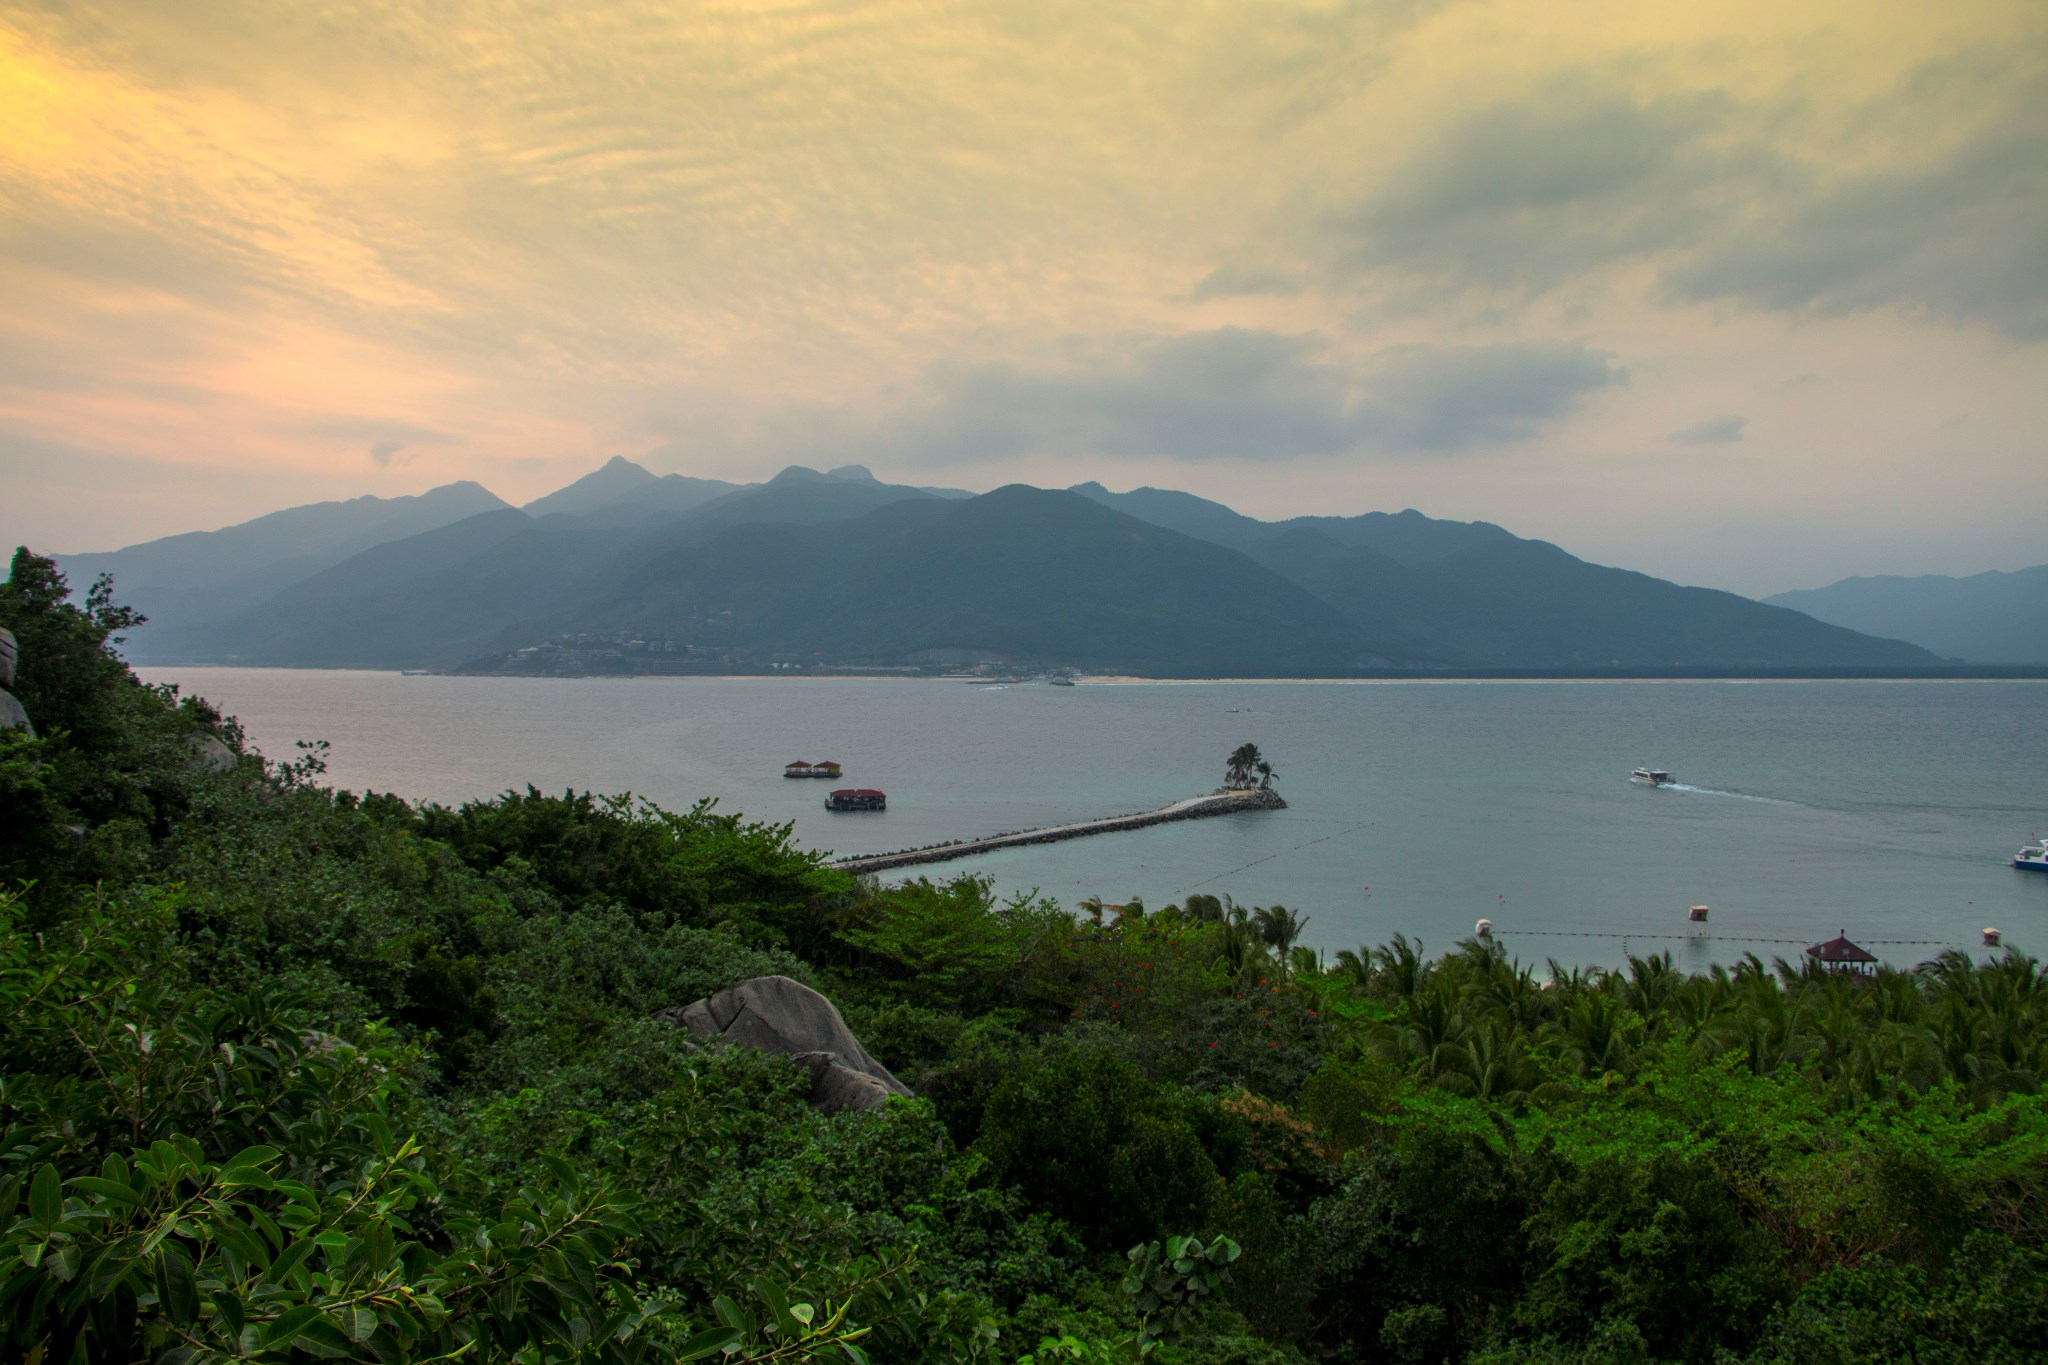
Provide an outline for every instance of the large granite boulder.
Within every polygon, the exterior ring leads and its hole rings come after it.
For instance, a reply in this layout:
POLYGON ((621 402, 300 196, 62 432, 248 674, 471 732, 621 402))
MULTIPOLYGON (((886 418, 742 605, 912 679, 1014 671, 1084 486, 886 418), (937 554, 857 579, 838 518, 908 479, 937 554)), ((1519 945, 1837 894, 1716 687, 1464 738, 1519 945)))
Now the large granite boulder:
POLYGON ((0 628, 0 730, 23 729, 33 736, 35 731, 25 709, 9 690, 14 683, 18 658, 18 641, 8 629, 0 628))
POLYGON ((189 766, 195 770, 216 773, 233 772, 239 761, 239 757, 231 747, 214 735, 201 733, 190 736, 187 740, 187 746, 191 753, 189 766))
POLYGON ((691 1005, 658 1010, 655 1017, 685 1028, 698 1037, 722 1037, 728 1041, 787 1056, 810 1073, 812 1105, 827 1113, 875 1108, 894 1095, 908 1097, 913 1093, 865 1051, 829 998, 784 975, 753 978, 691 1005))

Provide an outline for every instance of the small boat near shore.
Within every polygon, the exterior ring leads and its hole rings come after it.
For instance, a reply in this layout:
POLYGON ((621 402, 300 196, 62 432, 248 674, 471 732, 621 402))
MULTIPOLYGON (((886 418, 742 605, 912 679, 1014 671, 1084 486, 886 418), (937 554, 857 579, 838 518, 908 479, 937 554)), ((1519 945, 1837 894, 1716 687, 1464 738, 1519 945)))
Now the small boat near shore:
POLYGON ((1675 777, 1668 771, 1638 766, 1631 774, 1630 781, 1637 784, 1654 787, 1675 785, 1675 777))
POLYGON ((2012 860, 2012 866, 2016 869, 2048 872, 2048 841, 2036 836, 2030 843, 2022 847, 2012 860))

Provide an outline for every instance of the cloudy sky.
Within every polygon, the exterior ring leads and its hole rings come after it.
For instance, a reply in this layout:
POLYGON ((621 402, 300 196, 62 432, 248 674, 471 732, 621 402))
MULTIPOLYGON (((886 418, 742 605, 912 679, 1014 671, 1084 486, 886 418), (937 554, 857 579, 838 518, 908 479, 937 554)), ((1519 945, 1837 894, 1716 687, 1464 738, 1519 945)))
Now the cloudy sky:
POLYGON ((523 502, 623 453, 657 470, 755 480, 788 463, 869 463, 881 477, 982 489, 1013 481, 1185 487, 1262 516, 1401 508, 1494 521, 1601 561, 1757 594, 1868 572, 1971 572, 2048 561, 2048 7, 2036 0, 1612 3, 1547 0, 1227 0, 685 4, 650 0, 0 1, 0 539, 70 552, 225 524, 296 502, 473 480, 523 502))

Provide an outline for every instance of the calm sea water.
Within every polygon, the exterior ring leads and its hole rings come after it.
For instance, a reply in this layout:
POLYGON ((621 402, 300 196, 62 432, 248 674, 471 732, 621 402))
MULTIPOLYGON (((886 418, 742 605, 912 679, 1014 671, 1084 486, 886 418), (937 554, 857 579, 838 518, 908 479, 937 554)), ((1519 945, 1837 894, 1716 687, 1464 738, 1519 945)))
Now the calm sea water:
POLYGON ((709 795, 753 818, 792 822, 802 843, 850 855, 1150 808, 1216 786, 1228 750, 1249 739, 1274 763, 1291 807, 1005 852, 928 870, 983 872, 1005 891, 1039 889, 1070 905, 1089 895, 1159 905, 1197 891, 1296 907, 1311 917, 1305 942, 1332 951, 1405 933, 1440 952, 1488 916, 1520 958, 1614 964, 1627 951, 1667 950, 1694 969, 1754 950, 1768 959, 1843 930, 1893 962, 1918 962, 1948 944, 1973 950, 1985 925, 2030 953, 2048 952, 2048 876, 2007 865, 2023 836, 2048 826, 2048 682, 1771 682, 1021 685, 1004 688, 912 680, 520 680, 281 670, 150 668, 142 674, 209 697, 239 718, 266 754, 290 757, 295 739, 328 739, 332 782, 450 803, 527 785, 634 792, 675 808, 709 795), (780 777, 790 759, 841 761, 847 783, 887 790, 887 813, 832 815, 821 808, 826 784, 780 777), (1637 763, 1672 769, 1683 787, 1651 791, 1625 780, 1637 763), (1704 937, 1685 918, 1693 903, 1712 906, 1704 937))

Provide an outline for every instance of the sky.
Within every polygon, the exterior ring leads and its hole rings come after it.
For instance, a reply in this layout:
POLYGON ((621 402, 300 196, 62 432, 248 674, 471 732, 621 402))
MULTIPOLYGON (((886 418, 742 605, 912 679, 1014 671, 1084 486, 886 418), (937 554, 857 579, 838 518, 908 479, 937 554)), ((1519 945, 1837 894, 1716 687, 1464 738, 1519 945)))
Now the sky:
POLYGON ((1262 517, 1404 509, 1497 523, 1601 562, 1758 595, 1864 573, 1968 573, 2048 562, 2048 6, 2037 0, 1691 0, 1686 5, 1522 0, 1195 0, 680 4, 636 0, 0 1, 0 539, 58 553, 104 549, 326 498, 407 494, 466 478, 523 503, 623 454, 655 470, 752 482, 788 464, 867 464, 884 480, 985 489, 1011 482, 1181 487, 1262 517))

